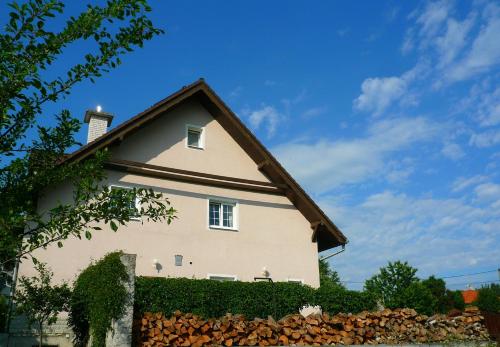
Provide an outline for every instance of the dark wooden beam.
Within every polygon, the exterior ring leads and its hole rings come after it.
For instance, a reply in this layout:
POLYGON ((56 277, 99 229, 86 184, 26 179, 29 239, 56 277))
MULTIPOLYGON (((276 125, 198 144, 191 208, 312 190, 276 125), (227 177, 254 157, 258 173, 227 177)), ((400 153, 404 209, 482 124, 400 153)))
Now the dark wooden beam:
POLYGON ((311 222, 311 227, 313 230, 313 232, 311 236, 311 241, 316 243, 319 231, 319 230, 323 223, 321 221, 317 221, 312 223, 311 222))
POLYGON ((261 170, 264 166, 269 165, 269 161, 267 160, 265 160, 257 164, 258 169, 261 170))
POLYGON ((168 172, 155 170, 128 165, 116 162, 109 162, 105 164, 106 168, 139 175, 184 182, 203 185, 219 187, 239 190, 256 192, 280 195, 284 195, 284 191, 280 188, 268 187, 266 186, 254 185, 210 179, 195 176, 191 176, 168 172))
POLYGON ((322 224, 322 221, 314 221, 313 223, 312 221, 310 225, 311 229, 315 229, 320 225, 322 224))
POLYGON ((296 197, 294 193, 291 189, 286 189, 285 192, 286 197, 290 200, 291 203, 295 205, 296 199, 296 197))
POLYGON ((227 176, 218 175, 194 171, 174 168, 139 162, 132 161, 119 159, 113 159, 108 162, 114 164, 148 169, 185 175, 206 178, 215 180, 233 182, 242 183, 250 185, 261 186, 285 189, 287 185, 281 184, 277 184, 269 182, 260 181, 227 176))

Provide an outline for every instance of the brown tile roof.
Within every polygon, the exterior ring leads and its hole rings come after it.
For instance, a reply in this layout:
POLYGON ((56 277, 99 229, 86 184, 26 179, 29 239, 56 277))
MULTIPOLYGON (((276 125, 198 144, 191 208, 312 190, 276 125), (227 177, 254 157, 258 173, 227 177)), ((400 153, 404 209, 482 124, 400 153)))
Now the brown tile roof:
POLYGON ((478 292, 477 290, 469 289, 461 292, 464 300, 465 304, 470 304, 476 301, 478 297, 478 292))

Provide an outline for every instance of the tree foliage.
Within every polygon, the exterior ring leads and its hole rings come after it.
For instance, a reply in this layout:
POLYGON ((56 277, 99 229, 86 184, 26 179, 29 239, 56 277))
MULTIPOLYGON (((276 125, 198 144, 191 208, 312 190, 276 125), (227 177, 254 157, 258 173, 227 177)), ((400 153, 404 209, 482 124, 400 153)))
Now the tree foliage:
POLYGON ((446 313, 450 308, 448 305, 446 284, 443 279, 439 279, 431 275, 430 277, 422 281, 422 283, 432 294, 436 301, 436 310, 441 313, 446 313))
POLYGON ((489 284, 491 285, 484 286, 478 290, 478 297, 475 303, 481 310, 487 312, 500 313, 500 284, 489 284))
POLYGON ((38 275, 31 278, 22 276, 19 280, 20 289, 15 295, 16 309, 18 314, 23 314, 27 317, 29 324, 36 324, 39 332, 39 345, 42 346, 43 332, 43 325, 50 325, 56 322, 58 314, 62 311, 67 311, 71 291, 67 284, 55 285, 51 284, 53 274, 44 263, 37 263, 36 268, 38 275))
POLYGON ((87 346, 91 336, 91 347, 105 347, 106 332, 111 328, 112 320, 120 318, 124 312, 125 305, 128 300, 133 300, 133 298, 129 298, 124 283, 128 278, 126 269, 120 259, 122 252, 115 252, 107 255, 100 260, 90 265, 80 274, 75 282, 70 302, 69 324, 72 328, 75 334, 75 340, 74 342, 76 346, 87 346))
POLYGON ((413 282, 407 287, 402 290, 400 294, 396 296, 393 303, 394 307, 400 307, 411 308, 415 309, 419 313, 429 315, 436 313, 437 304, 437 300, 434 296, 430 289, 421 282, 413 282))
POLYGON ((400 303, 399 299, 402 295, 404 290, 414 283, 418 282, 418 278, 416 276, 417 269, 412 267, 406 262, 397 261, 395 262, 389 262, 387 266, 380 269, 379 273, 373 276, 365 282, 365 289, 376 297, 384 306, 392 308, 397 307, 400 303))
POLYGON ((20 3, 15 1, 10 4, 11 11, 7 22, 0 34, 0 261, 4 269, 12 268, 15 260, 31 254, 35 250, 53 243, 62 246, 62 241, 70 236, 91 238, 92 232, 101 229, 99 225, 107 224, 115 231, 136 215, 129 209, 118 210, 117 206, 126 206, 135 198, 140 199, 142 219, 155 221, 164 220, 171 221, 175 212, 162 195, 146 189, 135 189, 112 195, 108 187, 101 183, 106 176, 103 165, 109 155, 105 150, 84 161, 64 161, 65 154, 80 144, 75 139, 75 133, 80 129, 80 122, 71 116, 68 109, 54 115, 44 114, 44 107, 49 103, 56 103, 66 96, 76 84, 88 80, 93 81, 121 63, 120 57, 137 48, 164 31, 154 26, 148 16, 151 9, 146 0, 109 0, 103 5, 88 5, 85 11, 64 21, 64 2, 56 0, 27 0, 20 3), (80 61, 70 63, 66 71, 59 75, 52 65, 70 48, 84 42, 94 46, 87 54, 82 54, 80 61), (69 201, 62 201, 41 212, 38 204, 52 187, 72 185, 74 192, 69 201), (54 126, 47 126, 49 117, 53 119, 54 126), (54 29, 60 22, 66 22, 58 30, 54 29))
POLYGON ((430 276, 430 277, 422 281, 422 283, 426 288, 430 290, 435 300, 435 308, 436 312, 442 313, 446 313, 455 307, 455 309, 464 310, 464 303, 462 295, 459 291, 453 291, 446 289, 446 285, 445 281, 434 276, 430 276))
POLYGON ((331 269, 329 263, 325 260, 320 259, 318 262, 319 262, 319 266, 320 284, 321 286, 328 285, 332 285, 343 286, 340 280, 340 278, 338 274, 335 270, 331 269))

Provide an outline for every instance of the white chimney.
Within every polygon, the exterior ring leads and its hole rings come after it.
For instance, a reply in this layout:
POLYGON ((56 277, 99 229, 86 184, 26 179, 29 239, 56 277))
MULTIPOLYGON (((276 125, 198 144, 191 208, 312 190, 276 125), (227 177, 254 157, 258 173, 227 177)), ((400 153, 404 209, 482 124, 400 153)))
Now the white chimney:
POLYGON ((106 133, 108 128, 111 124, 113 117, 113 115, 109 113, 103 112, 101 106, 97 106, 97 111, 91 110, 87 110, 84 118, 84 122, 89 124, 88 127, 88 132, 87 143, 89 143, 100 137, 106 133))

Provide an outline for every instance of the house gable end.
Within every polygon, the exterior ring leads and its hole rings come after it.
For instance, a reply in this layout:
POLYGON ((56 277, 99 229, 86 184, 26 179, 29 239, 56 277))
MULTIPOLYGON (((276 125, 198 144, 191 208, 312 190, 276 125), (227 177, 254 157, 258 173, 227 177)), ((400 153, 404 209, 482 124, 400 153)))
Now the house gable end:
POLYGON ((191 102, 199 103, 213 118, 232 138, 247 155, 253 162, 256 171, 252 171, 252 178, 259 178, 255 182, 272 183, 276 189, 287 197, 311 224, 312 231, 312 241, 318 242, 318 250, 322 251, 347 243, 347 239, 342 233, 289 174, 238 118, 202 79, 190 85, 185 87, 115 128, 104 136, 84 146, 67 157, 66 161, 82 160, 99 149, 116 147, 128 137, 146 127, 154 120, 167 112, 173 112, 184 107, 191 102))

